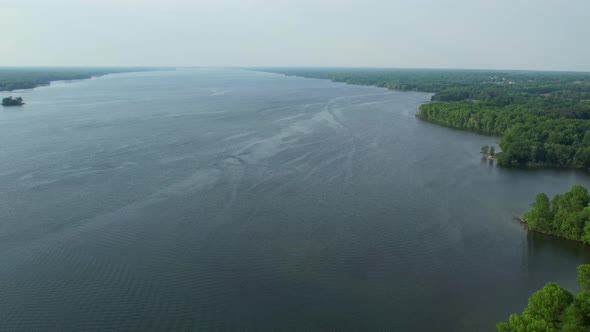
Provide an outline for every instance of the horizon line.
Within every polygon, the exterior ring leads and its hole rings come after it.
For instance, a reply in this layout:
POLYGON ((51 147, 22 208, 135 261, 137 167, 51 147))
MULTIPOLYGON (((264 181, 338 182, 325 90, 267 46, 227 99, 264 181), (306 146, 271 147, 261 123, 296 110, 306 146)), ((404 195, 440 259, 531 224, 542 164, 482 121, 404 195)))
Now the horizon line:
POLYGON ((176 66, 166 65, 15 65, 13 66, 0 66, 0 69, 34 69, 49 68, 53 69, 62 68, 130 68, 138 69, 140 68, 147 69, 181 69, 200 68, 223 69, 358 69, 381 70, 421 70, 476 71, 510 71, 533 72, 554 72, 577 73, 590 73, 590 70, 562 69, 525 69, 503 68, 465 68, 443 67, 399 67, 377 66, 342 66, 320 65, 264 65, 246 66, 224 65, 180 65, 176 66))

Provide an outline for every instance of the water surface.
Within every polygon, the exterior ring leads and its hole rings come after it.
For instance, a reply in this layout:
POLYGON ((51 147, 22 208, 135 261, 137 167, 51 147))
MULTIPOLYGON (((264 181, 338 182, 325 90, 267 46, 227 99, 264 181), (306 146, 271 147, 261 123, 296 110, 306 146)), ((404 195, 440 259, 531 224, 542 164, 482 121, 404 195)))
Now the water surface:
POLYGON ((590 176, 580 171, 502 169, 479 158, 480 146, 494 144, 498 139, 440 127, 414 118, 417 107, 431 95, 236 70, 195 70, 110 75, 95 79, 65 83, 0 96, 21 95, 28 104, 21 108, 0 109, 0 330, 61 330, 116 329, 221 330, 256 329, 345 330, 494 331, 494 323, 523 308, 530 293, 550 280, 576 291, 575 266, 590 261, 590 248, 579 244, 527 233, 511 218, 527 209, 537 192, 552 194, 568 190, 573 183, 590 186, 590 176))

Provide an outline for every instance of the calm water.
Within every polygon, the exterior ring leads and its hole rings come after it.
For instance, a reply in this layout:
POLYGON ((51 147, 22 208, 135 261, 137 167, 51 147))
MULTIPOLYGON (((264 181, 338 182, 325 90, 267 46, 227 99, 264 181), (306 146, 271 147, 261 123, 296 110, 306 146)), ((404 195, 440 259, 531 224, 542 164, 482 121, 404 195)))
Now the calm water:
POLYGON ((197 70, 112 75, 96 79, 58 84, 20 93, 28 104, 21 108, 0 108, 0 330, 67 329, 71 330, 106 329, 232 330, 243 329, 325 330, 392 329, 403 330, 494 331, 494 323, 523 308, 530 293, 548 281, 556 281, 576 292, 575 266, 590 261, 590 247, 527 233, 511 217, 526 210, 537 192, 560 193, 575 183, 590 186, 590 176, 584 172, 545 170, 530 171, 502 169, 479 159, 480 146, 495 143, 496 139, 441 127, 417 120, 414 115, 420 103, 429 99, 429 94, 407 93, 247 71, 197 70))

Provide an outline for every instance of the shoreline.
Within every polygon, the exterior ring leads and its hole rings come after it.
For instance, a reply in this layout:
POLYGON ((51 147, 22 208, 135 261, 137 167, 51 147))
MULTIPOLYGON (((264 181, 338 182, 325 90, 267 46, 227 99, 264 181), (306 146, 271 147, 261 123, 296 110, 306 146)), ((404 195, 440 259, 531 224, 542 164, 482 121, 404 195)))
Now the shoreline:
MULTIPOLYGON (((572 142, 560 144, 564 149, 574 150, 563 157, 554 151, 538 158, 533 154, 531 146, 526 140, 526 135, 535 130, 542 131, 545 136, 536 136, 533 142, 539 146, 549 142, 544 137, 573 126, 576 133, 587 131, 590 126, 582 117, 550 116, 556 113, 555 107, 546 109, 548 115, 536 113, 526 102, 543 95, 532 93, 523 97, 518 92, 530 82, 530 77, 521 73, 514 75, 518 84, 513 88, 502 90, 501 93, 490 87, 496 78, 482 77, 482 73, 474 73, 467 76, 464 72, 442 77, 437 73, 410 76, 410 72, 399 69, 388 71, 358 71, 334 68, 325 70, 276 68, 252 68, 251 70, 297 77, 327 80, 333 82, 361 86, 372 86, 393 91, 410 91, 433 94, 431 100, 423 102, 418 108, 415 116, 423 121, 450 128, 472 132, 476 134, 502 138, 508 130, 516 125, 531 124, 522 131, 511 132, 515 138, 511 141, 505 141, 502 150, 509 152, 495 158, 501 167, 530 169, 541 168, 566 169, 577 169, 586 170, 590 169, 590 162, 574 157, 577 153, 583 153, 586 145, 582 144, 582 137, 578 134, 574 135, 572 142), (520 154, 510 153, 517 144, 528 144, 520 154), (485 103, 474 103, 473 100, 483 100, 481 96, 487 97, 486 93, 492 93, 491 99, 485 103), (520 114, 510 114, 514 105, 523 107, 516 109, 520 114), (508 98, 508 103, 500 97, 508 98), (518 115, 520 120, 512 119, 518 115)), ((578 78, 554 75, 540 78, 534 85, 569 90, 567 83, 578 78)), ((572 90, 572 96, 559 98, 559 104, 568 106, 581 94, 572 90)), ((504 72, 498 75, 509 75, 504 72)), ((582 76, 582 80, 590 79, 582 76)))
POLYGON ((582 241, 577 240, 561 236, 554 234, 532 229, 529 227, 528 222, 522 215, 517 215, 512 218, 518 223, 529 232, 533 232, 534 233, 539 234, 553 238, 569 241, 580 244, 584 245, 588 245, 582 241))
POLYGON ((146 67, 144 68, 113 68, 109 70, 108 68, 103 69, 95 68, 53 68, 0 68, 0 93, 15 93, 24 92, 38 88, 51 86, 52 83, 61 82, 72 82, 98 78, 108 75, 115 74, 154 71, 163 69, 157 68, 146 67), (9 76, 17 74, 17 79, 9 76), (19 75, 23 75, 28 76, 23 79, 19 75), (3 74, 5 76, 3 82, 2 78, 3 74))

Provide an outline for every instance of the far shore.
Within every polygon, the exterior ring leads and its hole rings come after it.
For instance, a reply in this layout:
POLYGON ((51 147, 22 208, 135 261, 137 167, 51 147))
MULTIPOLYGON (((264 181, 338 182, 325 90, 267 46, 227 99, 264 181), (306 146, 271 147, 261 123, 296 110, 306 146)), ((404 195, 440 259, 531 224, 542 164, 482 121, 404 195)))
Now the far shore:
POLYGON ((144 68, 0 68, 0 92, 14 92, 29 90, 41 87, 49 86, 54 82, 66 82, 90 79, 111 74, 150 71, 159 69, 157 68, 149 68, 144 68))

